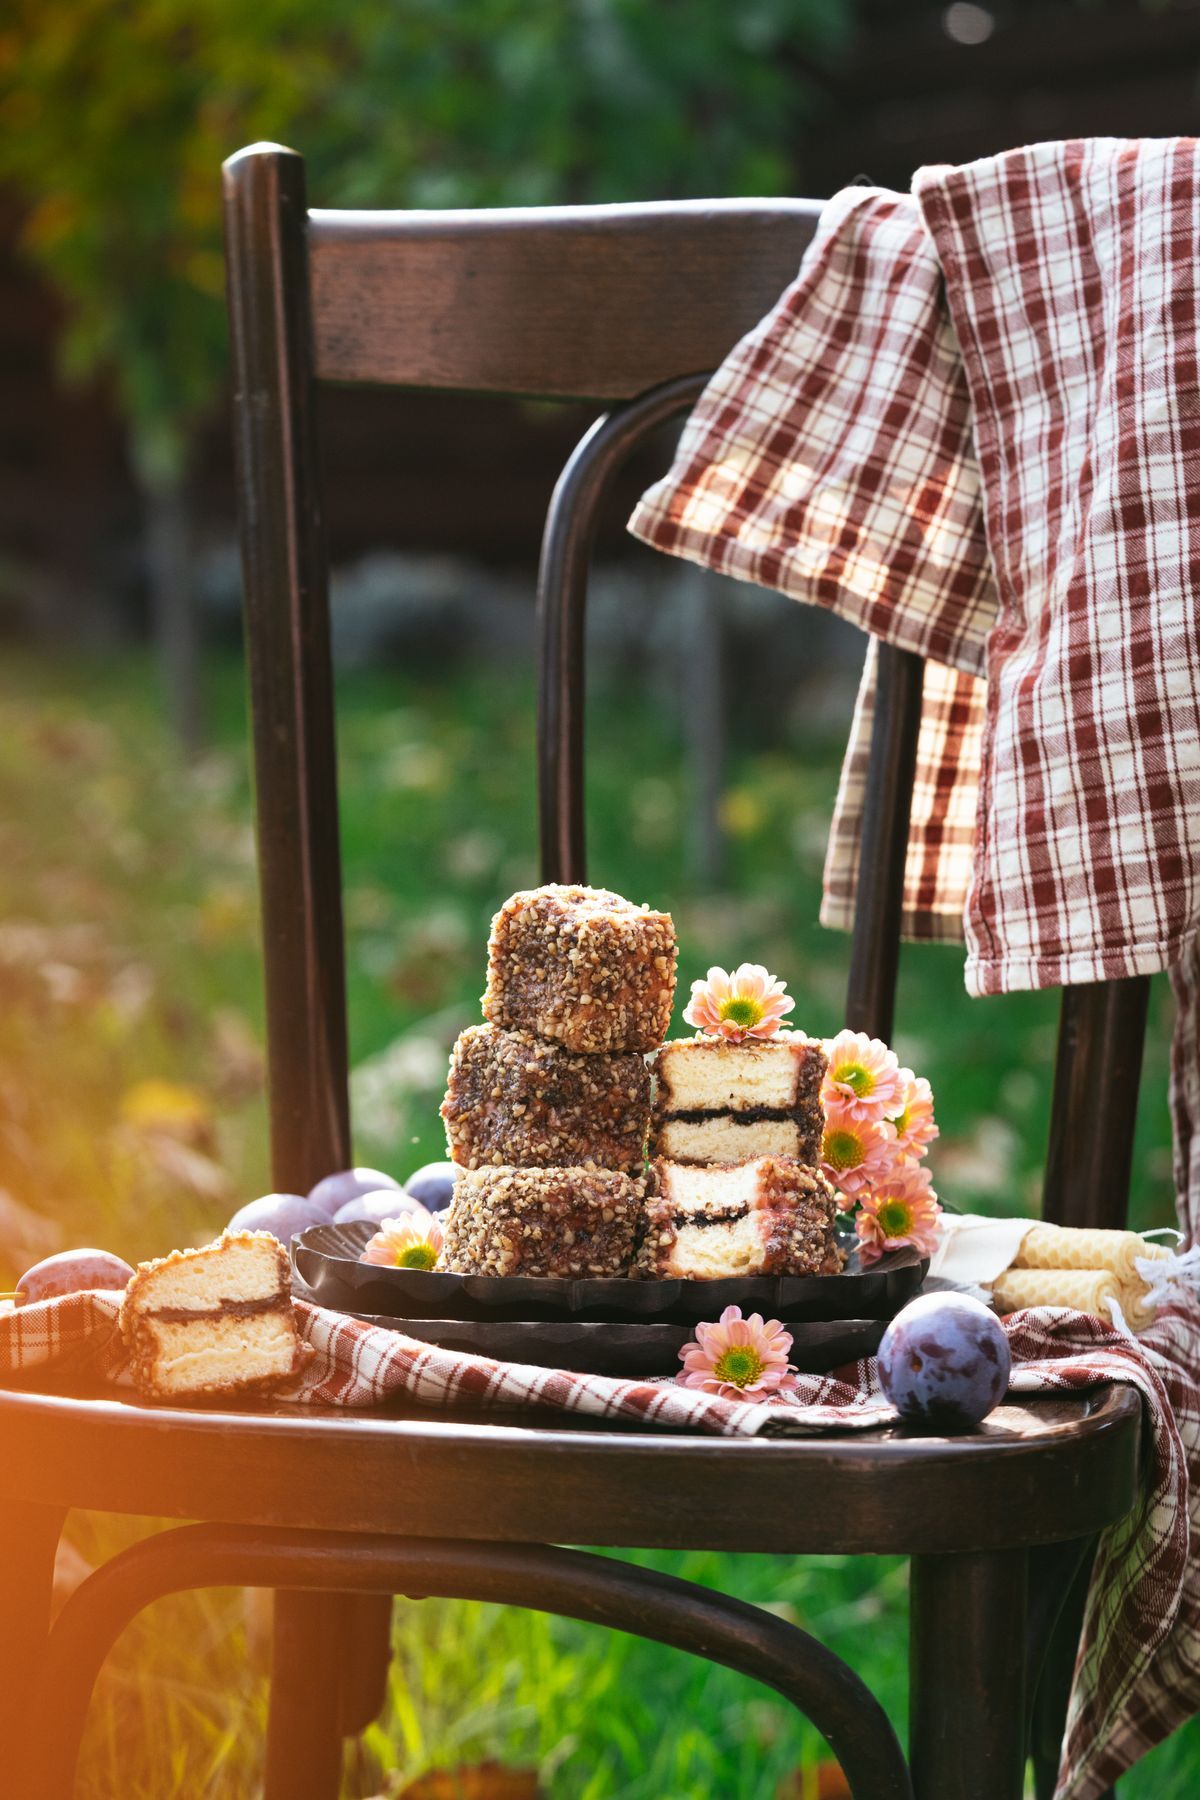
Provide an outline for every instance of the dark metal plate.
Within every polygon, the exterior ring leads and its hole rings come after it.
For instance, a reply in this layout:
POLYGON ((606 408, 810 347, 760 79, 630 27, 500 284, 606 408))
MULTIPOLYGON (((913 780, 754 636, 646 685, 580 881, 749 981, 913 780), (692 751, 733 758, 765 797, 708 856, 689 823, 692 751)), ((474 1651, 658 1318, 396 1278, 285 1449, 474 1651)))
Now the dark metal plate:
MULTIPOLYGON (((536 1321, 419 1319, 357 1313, 365 1322, 404 1332, 408 1336, 452 1350, 491 1357, 495 1360, 636 1379, 679 1372, 679 1350, 693 1335, 692 1325, 657 1322, 622 1323, 580 1321, 570 1317, 536 1321)), ((801 1372, 825 1372, 874 1353, 886 1327, 883 1320, 848 1320, 794 1325, 790 1363, 801 1372)))
POLYGON ((730 1303, 793 1323, 888 1320, 918 1291, 929 1264, 913 1248, 892 1252, 864 1271, 852 1249, 846 1270, 837 1276, 741 1277, 712 1281, 538 1278, 467 1275, 388 1268, 357 1260, 376 1227, 366 1222, 311 1227, 292 1242, 292 1262, 317 1303, 332 1309, 391 1319, 509 1323, 573 1320, 581 1324, 690 1324, 715 1318, 730 1303))

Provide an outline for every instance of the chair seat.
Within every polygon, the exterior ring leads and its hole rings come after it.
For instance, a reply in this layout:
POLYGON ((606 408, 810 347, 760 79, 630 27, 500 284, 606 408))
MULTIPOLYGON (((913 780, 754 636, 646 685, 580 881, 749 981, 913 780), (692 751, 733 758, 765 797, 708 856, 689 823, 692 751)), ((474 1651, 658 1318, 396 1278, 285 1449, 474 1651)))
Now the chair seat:
POLYGON ((801 1439, 725 1439, 637 1430, 589 1421, 439 1414, 404 1403, 368 1415, 277 1404, 258 1410, 183 1410, 105 1392, 73 1397, 26 1391, 0 1391, 0 1496, 27 1503, 216 1522, 530 1542, 808 1553, 931 1553, 1049 1543, 1096 1533, 1128 1511, 1137 1494, 1141 1404, 1133 1389, 1108 1385, 1078 1395, 1034 1397, 1001 1405, 973 1434, 921 1438, 898 1428, 801 1439))

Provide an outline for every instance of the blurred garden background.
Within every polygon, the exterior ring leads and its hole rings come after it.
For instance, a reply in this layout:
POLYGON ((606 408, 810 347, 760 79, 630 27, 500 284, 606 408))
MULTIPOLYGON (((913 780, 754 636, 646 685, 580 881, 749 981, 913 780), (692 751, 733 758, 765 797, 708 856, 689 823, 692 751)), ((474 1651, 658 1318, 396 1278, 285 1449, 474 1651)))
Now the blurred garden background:
MULTIPOLYGON (((94 1242, 133 1260, 211 1236, 242 1201, 271 1187, 264 1122, 262 994, 226 382, 218 176, 223 156, 259 137, 303 150, 314 204, 428 207, 788 192, 821 196, 858 177, 902 187, 922 162, 960 160, 1045 136, 1195 132, 1200 124, 1200 6, 1118 0, 1011 0, 993 5, 814 0, 325 0, 13 1, 0 32, 0 1290, 49 1248, 94 1242)), ((558 467, 592 416, 587 410, 344 390, 322 396, 334 612, 356 1158, 401 1176, 443 1154, 438 1111, 449 1043, 478 1012, 488 920, 510 890, 534 881, 532 610, 538 530, 558 467)), ((816 927, 821 861, 863 643, 818 613, 657 560, 622 533, 630 503, 670 454, 667 440, 633 466, 601 535, 591 615, 588 801, 592 877, 675 913, 683 988, 711 962, 763 961, 787 980, 806 1030, 838 1027, 849 945, 816 927)), ((392 1704, 346 1772, 346 1796, 534 1795, 570 1800, 774 1800, 842 1792, 814 1734, 764 1691, 672 1653, 534 1615, 432 1601, 397 1605, 392 1704), (446 1773, 486 1766, 482 1786, 446 1773)), ((93 1709, 79 1791, 90 1800, 253 1796, 264 1711, 263 1613, 253 1598, 209 1594, 160 1603, 122 1640, 93 1709)), ((1055 1049, 1054 996, 969 1001, 955 948, 921 947, 904 961, 896 1048, 934 1083, 942 1132, 930 1164, 942 1196, 964 1209, 1036 1211, 1055 1049)), ((654 1562, 786 1612, 855 1663, 903 1725, 906 1582, 901 1563, 658 1556, 654 1562)), ((1134 1223, 1171 1223, 1166 989, 1155 987, 1134 1184, 1134 1223)), ((1200 1733, 1193 1726, 1122 1784, 1122 1794, 1177 1800, 1196 1791, 1200 1733)), ((76 1517, 62 1578, 117 1540, 112 1522, 76 1517)))

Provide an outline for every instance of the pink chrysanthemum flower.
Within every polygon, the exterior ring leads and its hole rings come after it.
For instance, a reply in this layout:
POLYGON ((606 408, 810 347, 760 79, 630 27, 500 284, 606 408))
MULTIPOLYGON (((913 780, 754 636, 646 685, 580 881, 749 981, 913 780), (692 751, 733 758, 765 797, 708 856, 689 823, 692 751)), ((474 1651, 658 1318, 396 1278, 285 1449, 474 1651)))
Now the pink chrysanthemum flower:
POLYGON ((399 1217, 384 1220, 379 1230, 368 1242, 360 1257, 362 1262, 398 1268, 432 1270, 435 1266, 444 1246, 443 1228, 438 1220, 428 1215, 423 1219, 413 1214, 405 1214, 399 1217))
POLYGON ((786 995, 786 985, 771 975, 763 966, 744 963, 731 973, 714 966, 708 970, 706 980, 692 982, 692 997, 683 1015, 685 1020, 702 1032, 720 1036, 733 1044, 750 1039, 766 1040, 777 1033, 781 1019, 794 1008, 795 1001, 786 995))
POLYGON ((733 1304, 725 1308, 718 1323, 698 1323, 695 1340, 684 1345, 678 1353, 685 1372, 679 1377, 683 1385, 732 1398, 758 1402, 793 1391, 796 1377, 787 1360, 794 1339, 777 1320, 765 1320, 757 1312, 744 1320, 739 1306, 733 1304))
POLYGON ((835 1104, 827 1108, 821 1148, 821 1168, 828 1179, 853 1203, 865 1190, 887 1176, 896 1160, 895 1142, 881 1123, 855 1117, 848 1108, 835 1104))
POLYGON ((915 1076, 911 1070, 901 1068, 902 1100, 900 1109, 889 1117, 888 1122, 896 1134, 896 1150, 906 1157, 921 1158, 926 1154, 928 1146, 940 1133, 934 1118, 932 1094, 930 1084, 925 1078, 915 1076))
POLYGON ((892 1173, 861 1197, 861 1205, 855 1219, 861 1262, 867 1266, 888 1251, 907 1245, 915 1246, 923 1255, 932 1255, 937 1239, 937 1222, 942 1210, 931 1187, 928 1172, 911 1163, 897 1163, 892 1173))
POLYGON ((878 1121, 899 1108, 903 1101, 901 1073, 896 1055, 880 1040, 845 1029, 824 1046, 829 1063, 822 1089, 822 1098, 827 1108, 840 1106, 856 1119, 878 1121))

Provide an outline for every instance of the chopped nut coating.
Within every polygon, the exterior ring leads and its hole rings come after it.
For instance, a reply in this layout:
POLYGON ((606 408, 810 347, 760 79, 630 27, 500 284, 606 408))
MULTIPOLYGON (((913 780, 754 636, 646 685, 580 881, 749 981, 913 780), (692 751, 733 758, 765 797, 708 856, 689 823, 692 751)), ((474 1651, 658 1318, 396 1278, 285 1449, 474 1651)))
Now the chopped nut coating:
POLYGON ((452 1273, 580 1278, 619 1277, 629 1274, 644 1208, 645 1179, 611 1171, 576 1168, 526 1169, 497 1167, 466 1171, 459 1180, 445 1225, 445 1246, 439 1266, 452 1273))
POLYGON ((596 1054, 651 1050, 660 1044, 668 1029, 675 986, 676 938, 670 915, 638 907, 607 890, 576 886, 549 885, 513 895, 494 918, 489 943, 488 985, 483 1000, 484 1016, 497 1027, 527 1030, 578 1053, 596 1054))
POLYGON ((583 1165, 641 1173, 650 1112, 650 1077, 641 1054, 581 1055, 524 1031, 505 1031, 489 1024, 467 1028, 459 1037, 452 1052, 448 1090, 442 1108, 451 1160, 467 1168, 495 1165, 538 1167, 583 1165))

